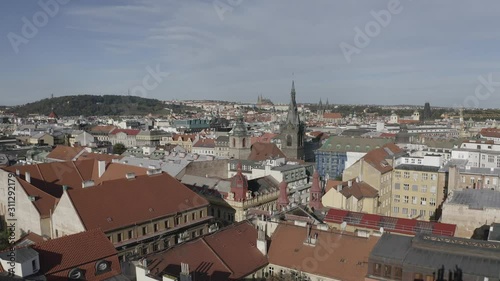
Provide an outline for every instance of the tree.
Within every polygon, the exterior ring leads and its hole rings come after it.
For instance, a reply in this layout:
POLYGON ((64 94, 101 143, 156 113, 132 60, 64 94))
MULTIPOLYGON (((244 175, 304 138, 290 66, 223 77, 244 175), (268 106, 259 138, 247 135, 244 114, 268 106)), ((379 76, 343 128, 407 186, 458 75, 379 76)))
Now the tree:
POLYGON ((0 219, 0 251, 7 249, 10 247, 9 239, 9 235, 6 222, 2 219, 0 219))
POLYGON ((126 151, 126 148, 124 144, 120 143, 116 143, 113 147, 113 154, 116 154, 120 155, 126 151))

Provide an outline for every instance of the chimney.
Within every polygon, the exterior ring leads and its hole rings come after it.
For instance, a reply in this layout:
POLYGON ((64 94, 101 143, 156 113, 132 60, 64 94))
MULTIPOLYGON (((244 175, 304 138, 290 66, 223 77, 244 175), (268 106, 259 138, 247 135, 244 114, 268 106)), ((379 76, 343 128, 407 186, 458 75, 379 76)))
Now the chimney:
POLYGON ((352 187, 352 180, 349 180, 348 183, 348 187, 352 187))
POLYGON ((342 184, 338 184, 340 185, 337 185, 337 190, 338 192, 342 191, 343 187, 342 184))
POLYGON ((106 169, 106 162, 104 161, 98 161, 98 175, 99 179, 104 173, 106 169))
POLYGON ((25 181, 29 183, 31 183, 31 177, 30 172, 27 172, 26 170, 25 175, 25 181))
POLYGON ((257 248, 258 248, 261 253, 265 256, 267 256, 267 242, 265 234, 263 230, 258 230, 257 248))
POLYGON ((15 169, 17 170, 15 171, 17 176, 20 176, 20 170, 19 169, 15 169))
POLYGON ((189 265, 186 263, 181 263, 180 281, 191 281, 192 279, 190 275, 189 265))
POLYGON ((133 179, 135 179, 136 176, 135 173, 128 173, 127 172, 126 177, 128 180, 133 179))
POLYGON ((86 188, 94 186, 95 184, 93 180, 86 180, 88 181, 83 181, 82 184, 82 188, 86 188))

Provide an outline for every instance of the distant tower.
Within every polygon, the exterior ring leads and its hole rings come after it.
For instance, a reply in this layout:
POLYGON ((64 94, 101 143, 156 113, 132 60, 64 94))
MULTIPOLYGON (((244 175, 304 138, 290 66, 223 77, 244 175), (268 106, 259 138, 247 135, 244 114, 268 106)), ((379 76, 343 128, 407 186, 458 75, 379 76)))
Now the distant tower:
POLYGON ((247 130, 246 126, 243 119, 243 116, 240 114, 237 118, 236 122, 233 127, 233 128, 229 133, 229 156, 238 159, 242 159, 246 160, 250 154, 250 135, 247 130))
POLYGON ((320 185, 319 174, 316 169, 313 174, 312 187, 311 185, 310 191, 310 195, 309 206, 311 209, 318 210, 322 209, 323 207, 321 200, 322 196, 322 191, 320 185))
POLYGON ((321 98, 320 99, 318 106, 317 114, 320 119, 323 115, 324 111, 323 104, 321 98))
POLYGON ((278 205, 278 209, 281 211, 289 205, 289 201, 287 191, 287 183, 284 179, 279 185, 279 192, 278 205))
POLYGON ((248 191, 248 182, 246 176, 242 174, 242 167, 241 163, 237 163, 237 173, 231 179, 231 183, 230 187, 231 191, 234 195, 234 201, 242 201, 246 200, 248 191))
POLYGON ((422 116, 422 121, 427 121, 432 119, 432 114, 430 104, 429 102, 426 102, 424 106, 424 108, 422 116))
POLYGON ((304 141, 305 129, 304 125, 300 120, 296 100, 296 94, 294 85, 294 81, 292 81, 291 98, 287 115, 285 122, 282 124, 281 129, 280 137, 281 143, 281 149, 285 155, 289 158, 304 160, 304 141))

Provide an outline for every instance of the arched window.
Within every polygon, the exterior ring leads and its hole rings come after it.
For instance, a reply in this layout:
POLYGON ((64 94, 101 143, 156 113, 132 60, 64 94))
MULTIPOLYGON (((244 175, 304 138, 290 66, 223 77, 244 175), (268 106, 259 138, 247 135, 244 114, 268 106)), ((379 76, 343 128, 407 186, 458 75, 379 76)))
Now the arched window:
POLYGON ((236 147, 236 140, 234 137, 233 140, 232 146, 235 147, 236 147))
POLYGON ((242 143, 242 147, 245 148, 246 146, 246 138, 243 138, 242 143))
POLYGON ((288 146, 292 146, 292 136, 291 135, 287 135, 286 139, 287 145, 288 146))

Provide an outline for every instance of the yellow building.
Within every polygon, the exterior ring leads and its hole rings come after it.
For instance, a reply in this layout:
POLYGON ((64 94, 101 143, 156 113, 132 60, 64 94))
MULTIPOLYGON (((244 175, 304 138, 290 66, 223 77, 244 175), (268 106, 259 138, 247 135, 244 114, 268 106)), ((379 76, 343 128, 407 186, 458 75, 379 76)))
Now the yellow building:
POLYGON ((365 213, 376 214, 378 213, 378 191, 365 182, 359 182, 359 180, 351 180, 344 182, 329 180, 326 184, 326 192, 322 199, 322 203, 325 207, 365 213))
POLYGON ((393 171, 392 163, 394 158, 404 153, 399 147, 392 143, 389 143, 380 148, 372 150, 359 160, 343 172, 343 181, 346 181, 358 178, 361 181, 369 185, 378 191, 378 208, 373 212, 383 215, 390 215, 391 211, 392 169, 393 171))
POLYGON ((393 173, 392 198, 392 204, 391 216, 405 218, 409 218, 425 220, 433 219, 437 208, 441 203, 443 199, 444 182, 439 181, 445 178, 439 176, 440 161, 437 158, 428 160, 426 155, 425 157, 404 157, 397 159, 397 166, 395 166, 393 173))

